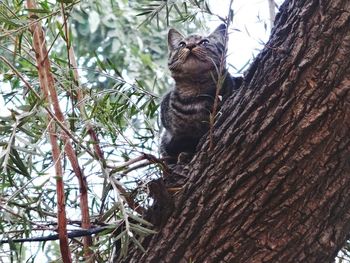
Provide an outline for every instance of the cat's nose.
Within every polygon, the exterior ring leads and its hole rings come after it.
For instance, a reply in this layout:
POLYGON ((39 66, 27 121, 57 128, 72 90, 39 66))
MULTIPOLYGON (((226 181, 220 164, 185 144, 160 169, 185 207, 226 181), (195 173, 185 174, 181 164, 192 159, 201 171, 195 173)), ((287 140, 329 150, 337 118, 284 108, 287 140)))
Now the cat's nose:
POLYGON ((186 47, 190 50, 192 50, 195 46, 196 48, 196 44, 194 43, 188 43, 186 47))

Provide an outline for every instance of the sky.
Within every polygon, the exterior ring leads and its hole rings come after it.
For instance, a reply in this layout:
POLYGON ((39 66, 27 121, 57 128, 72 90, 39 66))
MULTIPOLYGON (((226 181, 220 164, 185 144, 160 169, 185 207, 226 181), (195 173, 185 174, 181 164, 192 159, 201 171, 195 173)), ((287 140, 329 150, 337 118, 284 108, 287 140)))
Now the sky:
MULTIPOLYGON (((242 68, 249 60, 252 61, 253 56, 258 54, 263 47, 263 44, 267 42, 270 34, 270 21, 268 0, 234 0, 232 6, 234 13, 233 21, 229 31, 228 58, 228 63, 234 66, 236 70, 229 69, 231 73, 236 73, 236 71, 242 68)), ((210 6, 213 13, 226 17, 228 12, 229 0, 223 0, 219 1, 215 0, 209 0, 210 6)), ((210 22, 209 26, 212 31, 221 23, 217 20, 215 20, 210 22)), ((280 0, 276 0, 275 3, 279 6, 284 1, 280 0)), ((276 13, 278 11, 276 7, 276 13)))

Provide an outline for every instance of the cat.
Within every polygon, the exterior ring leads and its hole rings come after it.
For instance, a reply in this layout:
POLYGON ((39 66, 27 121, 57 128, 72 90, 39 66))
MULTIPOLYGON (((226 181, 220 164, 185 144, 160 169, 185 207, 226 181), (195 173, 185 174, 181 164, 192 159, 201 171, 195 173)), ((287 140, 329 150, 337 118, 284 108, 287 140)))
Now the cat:
MULTIPOLYGON (((191 156, 195 151, 200 138, 209 130, 209 122, 210 114, 213 110, 213 105, 217 86, 218 70, 223 59, 226 55, 225 42, 226 26, 222 24, 208 36, 195 34, 184 37, 181 33, 174 29, 170 29, 168 33, 168 44, 169 52, 168 67, 175 82, 175 87, 164 96, 161 102, 161 123, 165 130, 161 138, 160 151, 162 156, 170 163, 176 162, 181 153, 185 153, 191 156)), ((242 78, 235 78, 231 76, 225 68, 221 75, 225 77, 219 94, 220 104, 223 102, 232 94, 233 90, 238 89, 242 81, 242 78)))

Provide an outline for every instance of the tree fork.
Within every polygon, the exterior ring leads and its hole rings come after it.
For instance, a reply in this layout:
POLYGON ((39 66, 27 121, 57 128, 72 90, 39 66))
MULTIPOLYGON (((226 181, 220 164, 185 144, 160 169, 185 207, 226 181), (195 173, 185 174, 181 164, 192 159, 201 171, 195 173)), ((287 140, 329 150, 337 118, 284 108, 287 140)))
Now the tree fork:
POLYGON ((304 262, 332 262, 337 253, 344 243, 350 230, 350 81, 350 2, 346 0, 307 0, 301 1, 286 1, 277 16, 270 40, 250 68, 240 91, 227 101, 222 110, 222 115, 216 122, 213 135, 214 148, 209 151, 209 138, 204 138, 203 146, 187 167, 189 180, 175 199, 175 210, 165 225, 151 238, 146 254, 134 249, 125 262, 304 262))

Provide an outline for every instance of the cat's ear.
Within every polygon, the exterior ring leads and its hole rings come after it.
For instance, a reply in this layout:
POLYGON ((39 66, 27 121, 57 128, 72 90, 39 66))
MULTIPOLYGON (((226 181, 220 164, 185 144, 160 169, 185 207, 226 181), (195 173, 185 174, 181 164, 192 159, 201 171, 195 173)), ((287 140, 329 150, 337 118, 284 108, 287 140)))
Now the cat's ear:
POLYGON ((225 40, 226 29, 226 25, 224 24, 222 24, 218 26, 209 36, 211 38, 215 38, 216 40, 221 42, 222 44, 225 40))
POLYGON ((168 33, 168 46, 170 50, 177 48, 179 43, 184 39, 184 36, 176 30, 174 29, 170 29, 168 33))

